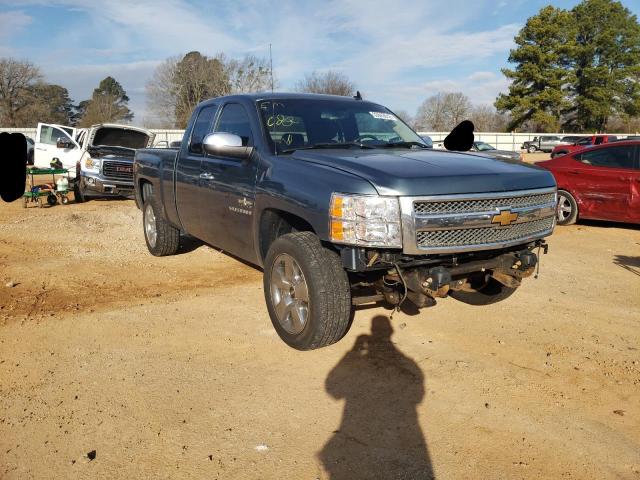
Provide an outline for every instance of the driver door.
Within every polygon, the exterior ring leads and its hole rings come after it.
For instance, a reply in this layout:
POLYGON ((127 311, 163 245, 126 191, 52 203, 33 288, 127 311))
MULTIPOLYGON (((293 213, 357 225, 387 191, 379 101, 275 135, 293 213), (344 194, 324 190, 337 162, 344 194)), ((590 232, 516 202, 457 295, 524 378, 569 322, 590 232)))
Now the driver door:
POLYGON ((34 150, 34 166, 42 168, 50 168, 50 164, 53 158, 58 158, 61 162, 64 168, 69 169, 70 176, 74 178, 76 171, 76 165, 79 161, 82 153, 80 146, 74 139, 75 129, 58 125, 39 123, 37 129, 34 150), (58 138, 63 138, 71 143, 72 148, 56 148, 58 138))

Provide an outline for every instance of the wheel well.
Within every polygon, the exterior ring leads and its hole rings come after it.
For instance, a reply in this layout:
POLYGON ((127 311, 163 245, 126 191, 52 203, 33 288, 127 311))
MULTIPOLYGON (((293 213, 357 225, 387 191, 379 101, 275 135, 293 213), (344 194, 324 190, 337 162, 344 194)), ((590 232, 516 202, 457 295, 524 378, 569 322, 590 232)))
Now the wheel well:
POLYGON ((153 191, 153 185, 148 180, 142 179, 139 183, 141 195, 141 199, 143 203, 153 191))
POLYGON ((304 231, 315 232, 313 228, 307 221, 300 217, 284 211, 272 209, 268 209, 263 212, 260 220, 259 233, 260 255, 263 260, 265 258, 271 244, 280 236, 293 232, 304 231))

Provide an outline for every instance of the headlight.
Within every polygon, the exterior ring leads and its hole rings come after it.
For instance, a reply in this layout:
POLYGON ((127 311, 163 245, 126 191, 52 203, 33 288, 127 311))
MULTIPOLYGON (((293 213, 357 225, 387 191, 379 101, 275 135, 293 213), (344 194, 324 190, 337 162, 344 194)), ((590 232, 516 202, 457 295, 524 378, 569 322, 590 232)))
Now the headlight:
POLYGON ((402 248, 399 201, 396 197, 369 196, 359 195, 349 195, 334 193, 331 198, 330 217, 330 239, 336 243, 364 246, 393 247, 402 248))
POLYGON ((85 168, 92 170, 99 170, 100 168, 100 160, 98 159, 90 158, 90 157, 85 160, 85 168))

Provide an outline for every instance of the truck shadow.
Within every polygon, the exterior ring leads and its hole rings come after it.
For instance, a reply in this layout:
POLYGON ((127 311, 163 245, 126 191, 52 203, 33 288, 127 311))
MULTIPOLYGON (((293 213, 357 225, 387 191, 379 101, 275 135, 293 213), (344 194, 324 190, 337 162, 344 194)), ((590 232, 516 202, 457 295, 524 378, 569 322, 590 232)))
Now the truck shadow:
POLYGON ((623 255, 615 255, 613 263, 636 275, 640 276, 640 257, 627 256, 623 255))
POLYGON ((372 319, 371 334, 358 336, 353 347, 330 372, 325 383, 326 390, 333 398, 346 400, 341 424, 317 455, 332 480, 350 480, 380 478, 389 479, 431 479, 435 478, 425 439, 419 423, 416 407, 424 398, 424 376, 416 363, 397 349, 391 340, 393 329, 387 317, 379 315, 372 319))

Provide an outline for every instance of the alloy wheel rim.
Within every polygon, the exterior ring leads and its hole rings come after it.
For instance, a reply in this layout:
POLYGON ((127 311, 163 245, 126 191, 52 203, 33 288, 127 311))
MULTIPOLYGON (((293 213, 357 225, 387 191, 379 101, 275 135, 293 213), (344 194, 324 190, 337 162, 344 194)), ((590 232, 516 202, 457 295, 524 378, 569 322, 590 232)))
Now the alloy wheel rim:
POLYGON ((270 293, 273 307, 280 326, 289 334, 296 335, 303 331, 308 321, 309 311, 309 300, 308 287, 303 273, 299 265, 294 258, 287 254, 279 254, 272 265, 270 276, 270 293))
POLYGON ((559 221, 563 221, 567 219, 571 215, 572 211, 571 204, 568 198, 562 195, 560 195, 558 199, 557 212, 557 217, 559 221))
POLYGON ((153 249, 156 245, 157 239, 157 231, 156 226, 155 215, 152 207, 149 203, 145 209, 144 221, 145 225, 145 234, 150 245, 153 249))

